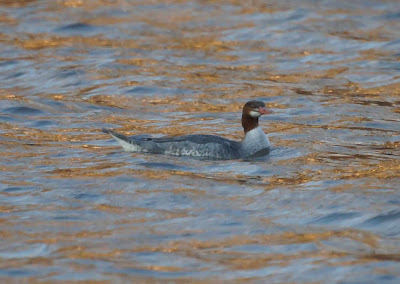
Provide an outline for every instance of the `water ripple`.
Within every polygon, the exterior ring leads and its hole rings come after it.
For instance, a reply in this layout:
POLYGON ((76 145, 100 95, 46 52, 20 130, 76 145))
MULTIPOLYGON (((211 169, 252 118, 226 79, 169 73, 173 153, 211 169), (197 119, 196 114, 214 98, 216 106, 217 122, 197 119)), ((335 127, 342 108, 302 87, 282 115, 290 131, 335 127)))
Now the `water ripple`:
POLYGON ((226 1, 219 3, 211 1, 94 1, 0 1, 0 104, 0 139, 2 143, 0 165, 0 213, 1 259, 0 275, 3 282, 71 282, 76 281, 141 282, 240 281, 265 283, 294 282, 398 283, 400 279, 398 265, 400 258, 399 201, 400 114, 399 55, 398 1, 250 1, 226 1), (222 161, 123 152, 117 143, 101 132, 101 127, 109 127, 128 135, 154 135, 214 134, 237 140, 242 140, 241 107, 250 99, 261 99, 273 113, 260 119, 260 126, 268 133, 273 146, 268 156, 254 159, 222 161))

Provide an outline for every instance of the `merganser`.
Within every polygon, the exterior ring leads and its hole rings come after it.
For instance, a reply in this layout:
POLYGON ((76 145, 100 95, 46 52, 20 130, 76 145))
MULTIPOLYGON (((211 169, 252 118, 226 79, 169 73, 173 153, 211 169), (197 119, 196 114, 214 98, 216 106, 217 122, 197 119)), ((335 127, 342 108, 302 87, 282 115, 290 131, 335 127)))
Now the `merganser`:
POLYGON ((211 159, 231 159, 246 158, 260 155, 265 155, 269 153, 270 145, 269 139, 258 125, 258 120, 261 115, 271 113, 261 101, 251 100, 244 105, 241 120, 245 135, 244 139, 240 142, 213 135, 189 135, 174 137, 166 137, 156 138, 140 135, 129 137, 109 129, 103 128, 103 132, 109 134, 123 147, 125 151, 171 155, 176 156, 182 156, 203 157, 211 159))

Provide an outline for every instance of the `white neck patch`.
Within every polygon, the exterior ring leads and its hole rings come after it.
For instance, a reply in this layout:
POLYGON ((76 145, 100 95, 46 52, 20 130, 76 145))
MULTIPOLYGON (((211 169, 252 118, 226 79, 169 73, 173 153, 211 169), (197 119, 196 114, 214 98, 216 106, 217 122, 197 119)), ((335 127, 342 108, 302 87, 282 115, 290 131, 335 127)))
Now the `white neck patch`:
POLYGON ((253 111, 253 110, 249 112, 250 116, 254 117, 252 118, 256 118, 260 117, 260 113, 256 111, 253 111))
POLYGON ((268 138, 260 127, 257 127, 247 132, 243 141, 242 142, 243 151, 247 154, 245 155, 250 155, 262 149, 270 147, 270 143, 268 138))

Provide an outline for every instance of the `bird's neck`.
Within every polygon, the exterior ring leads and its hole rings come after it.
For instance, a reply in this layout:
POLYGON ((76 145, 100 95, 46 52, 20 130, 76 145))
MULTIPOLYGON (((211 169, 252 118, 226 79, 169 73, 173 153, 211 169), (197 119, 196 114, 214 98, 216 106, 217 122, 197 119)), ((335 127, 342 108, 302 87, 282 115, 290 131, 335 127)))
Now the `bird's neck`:
POLYGON ((255 118, 247 114, 243 114, 242 117, 242 126, 244 130, 245 135, 246 134, 250 131, 258 127, 258 118, 255 118))

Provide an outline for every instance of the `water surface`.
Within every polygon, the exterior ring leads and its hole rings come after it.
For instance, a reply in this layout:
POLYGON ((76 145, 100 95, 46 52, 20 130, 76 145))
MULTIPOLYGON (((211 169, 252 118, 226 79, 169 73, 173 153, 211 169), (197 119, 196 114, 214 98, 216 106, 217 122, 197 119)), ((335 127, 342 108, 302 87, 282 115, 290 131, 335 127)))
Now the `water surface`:
POLYGON ((249 4, 242 1, 111 1, 89 0, 39 1, 0 1, 0 178, 0 279, 4 282, 112 282, 169 280, 175 282, 197 281, 212 282, 226 280, 264 282, 398 283, 400 279, 400 148, 400 4, 396 1, 253 1, 249 4), (127 153, 100 130, 104 126, 128 135, 144 133, 170 135, 205 133, 241 140, 240 112, 242 105, 250 99, 263 100, 274 113, 261 119, 260 124, 269 135, 273 148, 268 158, 252 160, 210 161, 189 158, 127 153))

